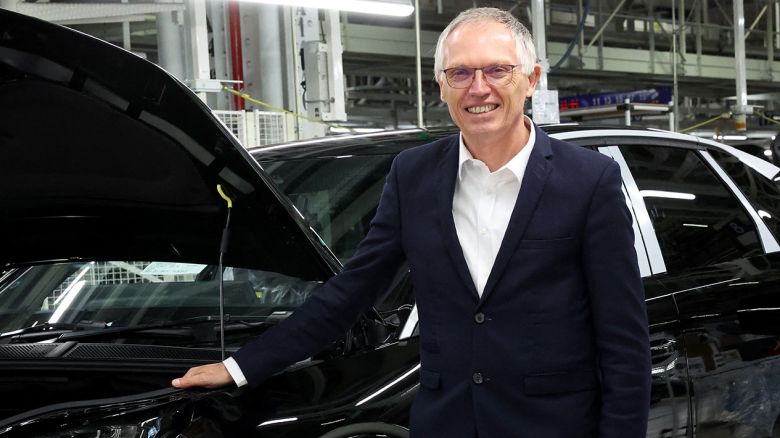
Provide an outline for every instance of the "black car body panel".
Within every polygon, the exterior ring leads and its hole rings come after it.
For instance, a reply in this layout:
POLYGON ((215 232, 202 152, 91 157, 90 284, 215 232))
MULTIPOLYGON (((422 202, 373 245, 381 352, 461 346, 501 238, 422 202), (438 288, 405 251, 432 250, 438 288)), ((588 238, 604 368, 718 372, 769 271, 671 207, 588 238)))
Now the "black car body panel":
MULTIPOLYGON (((620 153, 626 171, 634 175, 624 183, 642 189, 691 189, 697 193, 692 197, 714 209, 707 211, 688 210, 685 202, 647 199, 645 203, 656 229, 637 229, 638 247, 646 259, 652 259, 651 240, 658 241, 656 252, 669 260, 667 266, 649 261, 643 278, 650 328, 652 367, 652 392, 647 437, 780 436, 780 407, 775 396, 780 376, 778 353, 780 324, 780 288, 775 282, 780 272, 780 254, 765 241, 776 241, 778 193, 776 168, 752 169, 754 162, 732 155, 727 146, 663 132, 596 127, 544 126, 551 135, 566 135, 571 142, 609 154, 620 153), (699 225, 680 222, 719 217, 711 231, 696 233, 699 225), (739 188, 733 188, 716 179, 719 165, 739 188), (747 210, 751 206, 760 212, 761 224, 735 209, 747 210), (684 158, 682 165, 667 165, 664 161, 676 156, 684 158), (749 203, 736 208, 738 191, 749 203), (673 235, 686 245, 668 246, 673 235), (713 163, 705 159, 704 154, 714 157, 713 163), (776 233, 767 237, 768 229, 776 233)), ((349 253, 339 251, 344 236, 334 236, 331 229, 365 228, 375 212, 367 207, 376 205, 378 176, 387 170, 400 145, 404 150, 458 131, 432 130, 424 141, 417 132, 378 134, 341 139, 327 139, 252 150, 254 156, 318 232, 340 258, 348 258, 349 253), (335 214, 323 214, 320 209, 306 209, 323 190, 329 190, 328 205, 338 207, 335 214), (358 208, 346 203, 350 198, 363 205, 358 208), (362 197, 376 197, 369 203, 362 197), (365 167, 377 166, 376 173, 365 167)), ((627 189, 629 197, 637 195, 627 189)))

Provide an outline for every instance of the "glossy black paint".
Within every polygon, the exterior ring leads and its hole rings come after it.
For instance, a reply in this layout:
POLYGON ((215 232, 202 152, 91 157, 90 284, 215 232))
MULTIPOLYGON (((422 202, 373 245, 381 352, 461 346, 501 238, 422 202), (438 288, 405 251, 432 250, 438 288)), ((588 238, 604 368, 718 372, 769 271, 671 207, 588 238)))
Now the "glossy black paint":
POLYGON ((59 361, 42 366, 37 362, 31 370, 29 362, 3 363, 3 375, 14 383, 1 389, 0 412, 25 411, 0 421, 0 436, 27 437, 44 435, 68 425, 63 431, 120 425, 139 428, 146 423, 159 424, 159 433, 207 437, 255 436, 260 437, 296 437, 319 436, 341 425, 367 421, 404 425, 408 420, 408 411, 416 391, 417 341, 409 339, 342 356, 329 351, 307 363, 297 365, 270 379, 255 391, 247 388, 205 391, 155 390, 135 395, 109 397, 126 392, 160 387, 182 370, 182 362, 163 367, 161 361, 149 367, 138 360, 120 363, 104 360, 99 362, 59 361), (92 400, 33 407, 37 403, 56 401, 53 396, 72 400, 75 391, 92 396, 92 400), (405 375, 397 384, 387 386, 405 375), (296 420, 273 422, 292 418, 296 420))
POLYGON ((680 312, 680 321, 690 376, 692 413, 696 426, 696 437, 712 438, 724 436, 745 437, 775 437, 780 435, 780 336, 780 255, 774 253, 761 256, 741 259, 661 279, 667 288, 672 291, 680 312))
MULTIPOLYGON (((780 255, 772 254, 714 264, 724 258, 713 255, 708 257, 706 248, 701 248, 702 256, 695 259, 705 263, 698 269, 672 267, 671 271, 646 277, 644 283, 646 292, 653 365, 651 404, 647 437, 719 437, 723 436, 780 437, 780 407, 777 383, 780 378, 780 371, 771 355, 780 355, 780 288, 774 283, 780 274, 780 255), (731 326, 741 324, 741 328, 732 327, 728 330, 734 337, 748 339, 736 342, 743 347, 728 347, 730 354, 714 353, 718 361, 705 360, 705 365, 701 365, 702 357, 713 356, 701 349, 702 339, 711 339, 712 327, 704 336, 702 327, 725 316, 720 314, 726 305, 722 300, 736 293, 735 288, 760 287, 751 283, 762 277, 762 292, 755 297, 745 296, 738 308, 733 303, 725 321, 731 326), (759 363, 731 372, 725 365, 747 357, 759 363), (747 284, 733 282, 745 277, 745 269, 752 274, 747 284), (725 373, 716 377, 711 374, 717 368, 725 373), (687 314, 695 308, 697 314, 687 314)), ((406 133, 402 139, 397 132, 383 135, 377 134, 363 140, 367 147, 351 146, 341 140, 331 139, 313 144, 308 142, 252 151, 252 156, 270 171, 278 161, 320 163, 364 152, 372 154, 395 154, 398 150, 422 144, 417 133, 406 133)), ((587 147, 614 145, 629 148, 661 147, 660 155, 666 147, 686 151, 708 150, 706 145, 674 139, 646 137, 639 138, 622 134, 612 137, 592 137, 570 140, 587 147)), ((432 140, 453 133, 445 130, 430 133, 432 140)), ((543 127, 551 132, 569 132, 569 127, 543 127)), ((714 149, 713 154, 723 154, 722 150, 714 149)), ((752 191, 745 195, 751 200, 752 191)))

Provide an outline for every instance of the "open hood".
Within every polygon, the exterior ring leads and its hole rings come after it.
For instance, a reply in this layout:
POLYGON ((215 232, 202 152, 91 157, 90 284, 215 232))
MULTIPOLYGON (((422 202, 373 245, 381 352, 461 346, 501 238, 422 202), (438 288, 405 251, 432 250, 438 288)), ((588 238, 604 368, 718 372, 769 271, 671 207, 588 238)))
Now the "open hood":
POLYGON ((87 35, 57 25, 0 9, 0 266, 46 260, 83 259, 162 260, 216 264, 228 208, 216 189, 220 183, 234 200, 231 214, 229 246, 224 263, 234 266, 278 271, 306 279, 322 279, 332 274, 334 263, 307 232, 292 208, 268 182, 259 167, 197 96, 159 67, 131 53, 87 35))

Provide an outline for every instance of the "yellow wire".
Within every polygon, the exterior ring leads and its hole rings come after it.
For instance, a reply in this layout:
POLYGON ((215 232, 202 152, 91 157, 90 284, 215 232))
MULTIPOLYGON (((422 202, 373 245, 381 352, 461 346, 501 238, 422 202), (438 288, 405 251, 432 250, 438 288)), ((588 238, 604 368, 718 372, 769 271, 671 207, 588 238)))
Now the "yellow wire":
POLYGON ((780 122, 779 122, 776 120, 767 116, 763 113, 759 111, 755 111, 753 112, 762 118, 772 123, 780 125, 780 122))
POLYGON ((697 128, 713 122, 719 119, 724 118, 728 118, 728 113, 724 113, 705 121, 686 128, 680 130, 680 132, 686 132, 697 128))
POLYGON ((240 92, 224 85, 223 90, 227 91, 246 100, 279 112, 284 113, 316 123, 325 125, 334 128, 343 128, 347 129, 351 132, 355 131, 352 129, 343 127, 337 124, 331 124, 290 111, 283 108, 272 105, 253 98, 249 94, 240 92))
POLYGON ((229 209, 232 208, 232 199, 225 194, 222 188, 221 184, 217 184, 217 190, 219 194, 227 203, 229 209))

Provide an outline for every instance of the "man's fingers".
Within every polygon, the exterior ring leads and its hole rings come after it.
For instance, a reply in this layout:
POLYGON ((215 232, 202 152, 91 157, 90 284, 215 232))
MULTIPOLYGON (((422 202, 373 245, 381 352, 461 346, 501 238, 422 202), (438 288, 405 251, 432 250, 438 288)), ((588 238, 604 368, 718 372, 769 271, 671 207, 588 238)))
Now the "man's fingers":
POLYGON ((227 385, 232 382, 232 378, 222 363, 216 363, 192 368, 183 376, 172 381, 172 386, 177 388, 184 389, 195 387, 215 388, 227 385))

